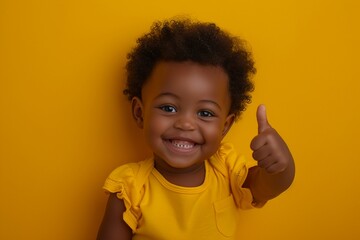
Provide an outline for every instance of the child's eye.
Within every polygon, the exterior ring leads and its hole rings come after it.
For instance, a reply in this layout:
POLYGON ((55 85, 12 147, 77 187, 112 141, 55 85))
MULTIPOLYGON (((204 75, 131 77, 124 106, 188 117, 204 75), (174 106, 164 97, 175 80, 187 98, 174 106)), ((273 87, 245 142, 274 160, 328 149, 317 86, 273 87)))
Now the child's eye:
POLYGON ((211 117, 215 116, 211 111, 203 110, 201 111, 199 111, 198 114, 200 117, 211 117))
POLYGON ((165 106, 160 106, 159 108, 164 111, 167 112, 171 112, 172 113, 176 112, 176 108, 172 106, 168 105, 163 105, 165 106))

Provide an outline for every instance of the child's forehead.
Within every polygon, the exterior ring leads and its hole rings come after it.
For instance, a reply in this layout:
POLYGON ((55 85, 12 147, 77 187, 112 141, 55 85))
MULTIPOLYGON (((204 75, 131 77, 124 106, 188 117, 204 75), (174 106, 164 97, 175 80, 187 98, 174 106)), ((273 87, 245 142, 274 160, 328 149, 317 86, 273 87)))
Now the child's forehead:
POLYGON ((161 78, 166 79, 187 76, 189 77, 202 75, 203 77, 214 78, 212 77, 224 78, 228 78, 227 74, 224 69, 220 66, 208 65, 201 64, 197 62, 189 61, 160 61, 155 64, 152 73, 149 78, 150 80, 153 78, 157 79, 161 78))
POLYGON ((221 67, 208 65, 203 65, 193 62, 187 61, 185 62, 159 62, 154 69, 151 75, 142 88, 142 93, 147 92, 147 94, 154 95, 166 92, 178 92, 182 94, 186 91, 190 96, 190 93, 201 94, 205 96, 222 95, 228 95, 229 91, 228 86, 228 77, 224 70, 221 67))

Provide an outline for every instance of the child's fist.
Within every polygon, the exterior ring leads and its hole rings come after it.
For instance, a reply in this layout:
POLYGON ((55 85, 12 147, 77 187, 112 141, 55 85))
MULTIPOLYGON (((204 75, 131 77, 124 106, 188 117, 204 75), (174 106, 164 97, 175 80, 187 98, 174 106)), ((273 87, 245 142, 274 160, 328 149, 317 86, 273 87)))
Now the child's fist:
POLYGON ((265 169, 268 173, 272 174, 276 174, 282 172, 288 167, 292 160, 292 156, 286 144, 276 130, 272 128, 268 122, 266 114, 266 109, 264 105, 259 105, 257 112, 258 135, 254 137, 252 141, 250 146, 253 151, 253 158, 258 162, 258 166, 265 169))

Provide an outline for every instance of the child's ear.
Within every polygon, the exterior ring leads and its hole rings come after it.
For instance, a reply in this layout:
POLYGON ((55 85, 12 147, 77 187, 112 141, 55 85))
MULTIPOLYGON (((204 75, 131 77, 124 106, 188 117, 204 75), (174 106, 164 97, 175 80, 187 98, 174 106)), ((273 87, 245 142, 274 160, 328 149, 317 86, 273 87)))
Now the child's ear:
POLYGON ((142 129, 143 127, 143 105, 141 100, 137 97, 133 97, 132 100, 132 114, 135 121, 138 127, 142 129))
POLYGON ((235 119, 235 115, 233 114, 229 114, 226 119, 225 122, 223 130, 222 137, 226 137, 225 136, 230 129, 233 124, 235 119))

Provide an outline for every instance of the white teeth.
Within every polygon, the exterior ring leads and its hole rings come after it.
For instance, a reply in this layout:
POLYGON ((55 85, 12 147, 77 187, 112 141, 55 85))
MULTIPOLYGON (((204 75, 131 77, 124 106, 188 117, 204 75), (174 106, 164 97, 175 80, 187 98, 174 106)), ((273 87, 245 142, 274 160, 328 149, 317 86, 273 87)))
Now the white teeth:
POLYGON ((193 147, 195 145, 192 143, 190 143, 186 141, 177 141, 173 140, 172 143, 175 146, 179 148, 189 149, 193 147))
POLYGON ((188 149, 192 147, 192 145, 176 144, 173 144, 176 146, 180 148, 184 148, 188 149))

